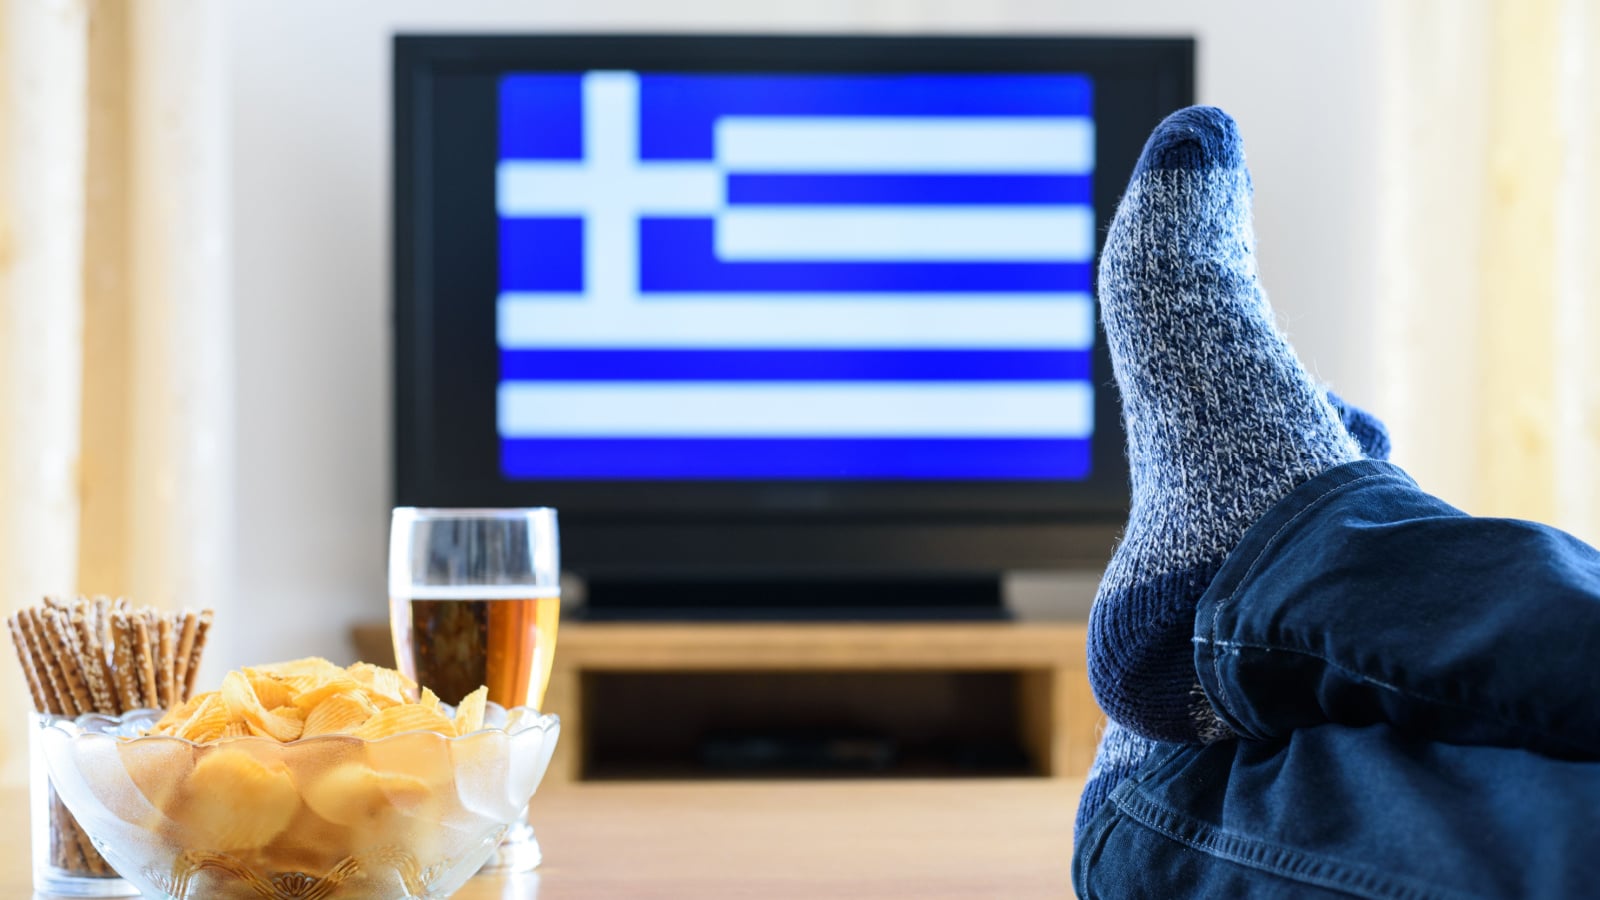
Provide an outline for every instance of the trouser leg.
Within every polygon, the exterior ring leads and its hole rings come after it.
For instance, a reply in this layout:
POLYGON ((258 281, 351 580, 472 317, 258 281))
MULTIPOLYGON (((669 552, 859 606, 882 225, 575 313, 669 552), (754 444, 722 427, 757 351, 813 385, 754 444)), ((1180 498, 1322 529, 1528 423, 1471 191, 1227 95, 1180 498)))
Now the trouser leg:
POLYGON ((1398 898, 1560 898, 1593 896, 1600 876, 1600 762, 1560 760, 1519 748, 1453 745, 1414 738, 1387 724, 1356 728, 1331 724, 1302 729, 1276 741, 1228 741, 1205 746, 1164 745, 1134 776, 1121 784, 1082 832, 1072 868, 1078 896, 1096 899, 1222 897, 1238 900, 1339 897, 1398 898))
POLYGON ((1600 758, 1600 552, 1557 529, 1518 520, 1471 518, 1422 491, 1398 467, 1363 460, 1338 467, 1299 488, 1252 527, 1200 601, 1195 634, 1195 661, 1203 690, 1225 720, 1245 738, 1272 739, 1328 722, 1357 726, 1385 722, 1411 735, 1447 742, 1523 747, 1565 758, 1600 758))

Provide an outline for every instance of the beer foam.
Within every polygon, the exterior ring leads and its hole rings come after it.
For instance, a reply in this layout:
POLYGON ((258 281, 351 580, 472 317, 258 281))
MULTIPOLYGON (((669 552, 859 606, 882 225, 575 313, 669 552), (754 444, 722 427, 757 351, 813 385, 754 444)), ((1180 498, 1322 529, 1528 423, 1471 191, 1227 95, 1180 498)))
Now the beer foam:
POLYGON ((402 591, 391 591, 391 599, 396 601, 413 600, 478 600, 482 601, 503 600, 538 599, 560 597, 560 585, 520 585, 486 584, 482 585, 413 585, 402 591))

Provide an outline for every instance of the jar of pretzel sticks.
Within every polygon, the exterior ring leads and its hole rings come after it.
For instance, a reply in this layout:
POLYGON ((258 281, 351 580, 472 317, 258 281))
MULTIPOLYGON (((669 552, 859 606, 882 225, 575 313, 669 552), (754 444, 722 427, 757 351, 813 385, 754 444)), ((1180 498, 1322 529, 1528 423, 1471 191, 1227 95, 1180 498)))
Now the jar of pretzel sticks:
MULTIPOLYGON (((212 611, 168 613, 133 608, 124 600, 48 598, 41 606, 21 610, 7 621, 37 717, 100 715, 116 717, 140 709, 164 709, 185 701, 192 689, 212 617, 212 611)), ((30 790, 32 858, 35 890, 42 894, 75 897, 136 896, 139 892, 108 864, 55 793, 38 743, 39 721, 30 726, 30 790)))

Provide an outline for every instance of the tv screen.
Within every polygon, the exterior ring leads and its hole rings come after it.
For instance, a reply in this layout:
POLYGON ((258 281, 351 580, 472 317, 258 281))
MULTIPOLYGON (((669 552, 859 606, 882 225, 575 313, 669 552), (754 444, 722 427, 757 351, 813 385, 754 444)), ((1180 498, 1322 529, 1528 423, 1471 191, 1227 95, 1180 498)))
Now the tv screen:
POLYGON ((581 36, 408 36, 395 39, 396 502, 417 505, 554 505, 561 509, 568 564, 587 573, 992 573, 1015 567, 1048 568, 1104 559, 1127 500, 1119 411, 1092 301, 1096 246, 1147 129, 1191 98, 1193 44, 1185 39, 581 36))
POLYGON ((718 479, 1083 480, 1092 470, 1094 312, 1090 291, 1094 251, 1092 82, 1084 74, 930 74, 662 73, 604 70, 507 73, 498 82, 499 155, 496 176, 499 251, 497 420, 501 474, 510 479, 718 479))

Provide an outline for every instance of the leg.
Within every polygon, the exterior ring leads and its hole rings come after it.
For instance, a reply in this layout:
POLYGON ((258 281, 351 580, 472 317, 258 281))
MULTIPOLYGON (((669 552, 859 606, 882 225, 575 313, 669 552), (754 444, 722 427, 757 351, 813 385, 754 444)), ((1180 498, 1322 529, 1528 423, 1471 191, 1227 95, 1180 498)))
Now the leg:
MULTIPOLYGON (((1079 834, 1118 784, 1132 775, 1161 744, 1130 731, 1113 720, 1108 720, 1102 733, 1099 747, 1080 800, 1075 830, 1079 834)), ((1359 444, 1363 455, 1373 460, 1387 460, 1391 445, 1388 430, 1382 421, 1366 411, 1348 403, 1330 391, 1325 395, 1339 415, 1346 430, 1359 444)))
POLYGON ((1297 731, 1280 741, 1229 741, 1205 746, 1163 745, 1135 776, 1122 783, 1081 832, 1073 864, 1074 887, 1084 898, 1183 897, 1277 898, 1366 897, 1589 897, 1600 880, 1600 812, 1600 763, 1557 760, 1525 750, 1432 743, 1407 736, 1387 725, 1360 728, 1326 725, 1297 731))
POLYGON ((1419 490, 1401 471, 1382 462, 1357 462, 1324 474, 1299 488, 1258 522, 1235 550, 1199 604, 1194 660, 1207 696, 1231 728, 1242 736, 1267 740, 1328 722, 1359 726, 1387 722, 1412 735, 1457 743, 1524 747, 1566 758, 1600 759, 1600 670, 1589 663, 1600 650, 1600 552, 1555 529, 1527 522, 1469 517, 1419 490))

